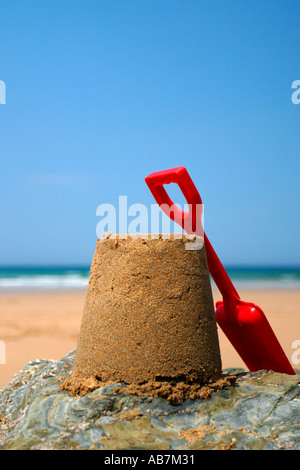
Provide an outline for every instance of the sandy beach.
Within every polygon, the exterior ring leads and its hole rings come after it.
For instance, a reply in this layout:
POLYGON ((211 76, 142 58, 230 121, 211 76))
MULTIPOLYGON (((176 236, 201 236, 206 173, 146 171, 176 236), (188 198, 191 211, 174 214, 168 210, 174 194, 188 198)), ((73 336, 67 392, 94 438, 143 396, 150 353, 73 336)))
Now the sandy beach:
MULTIPOLYGON (((6 364, 0 364, 0 387, 4 386, 11 378, 17 372, 30 360, 45 358, 50 359, 59 359, 71 350, 76 347, 81 321, 86 291, 58 292, 10 293, 0 295, 0 315, 1 327, 0 340, 5 342, 6 350, 6 364)), ((261 307, 265 313, 287 356, 290 361, 294 350, 291 343, 296 340, 300 340, 299 319, 300 290, 257 290, 240 292, 241 298, 255 303, 261 307)), ((223 368, 232 367, 246 367, 222 332, 218 328, 223 368)), ((220 295, 214 291, 214 301, 221 300, 220 295)), ((300 368, 299 364, 293 367, 300 368)))

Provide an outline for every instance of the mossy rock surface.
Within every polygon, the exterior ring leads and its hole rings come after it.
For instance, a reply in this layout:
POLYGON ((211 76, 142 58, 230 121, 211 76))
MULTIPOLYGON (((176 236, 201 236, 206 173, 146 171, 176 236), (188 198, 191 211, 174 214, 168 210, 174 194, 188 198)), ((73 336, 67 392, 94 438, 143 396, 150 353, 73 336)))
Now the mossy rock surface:
POLYGON ((275 449, 300 449, 300 375, 292 376, 266 371, 247 373, 239 369, 227 369, 226 373, 238 375, 237 384, 213 393, 209 400, 186 400, 180 405, 169 405, 166 399, 131 395, 127 393, 114 394, 115 384, 99 388, 84 396, 75 398, 60 389, 60 380, 64 380, 70 373, 74 360, 74 350, 59 361, 45 360, 32 361, 13 377, 7 386, 0 390, 0 450, 19 449, 98 449, 113 450, 120 449, 179 450, 212 449, 275 449))

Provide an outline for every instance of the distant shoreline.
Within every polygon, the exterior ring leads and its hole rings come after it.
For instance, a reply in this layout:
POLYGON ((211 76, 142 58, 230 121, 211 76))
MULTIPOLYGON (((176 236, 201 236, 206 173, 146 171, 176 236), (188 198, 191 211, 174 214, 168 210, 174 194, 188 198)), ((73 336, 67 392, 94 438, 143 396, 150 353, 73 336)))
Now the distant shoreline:
MULTIPOLYGON (((0 293, 21 292, 33 292, 44 291, 49 292, 83 290, 87 288, 90 266, 77 266, 45 267, 47 266, 23 267, 7 266, 5 267, 0 267, 0 293)), ((300 267, 262 267, 247 266, 243 267, 227 267, 226 270, 238 290, 300 290, 300 267)), ((211 286, 215 288, 213 281, 211 286)))

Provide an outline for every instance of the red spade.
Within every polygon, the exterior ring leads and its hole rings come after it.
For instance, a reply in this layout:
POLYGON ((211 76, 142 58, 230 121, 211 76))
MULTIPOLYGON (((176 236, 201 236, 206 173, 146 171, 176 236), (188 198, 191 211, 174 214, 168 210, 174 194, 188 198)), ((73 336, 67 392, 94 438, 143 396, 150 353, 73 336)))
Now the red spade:
POLYGON ((187 171, 183 166, 172 169, 151 173, 145 180, 156 201, 166 215, 178 224, 189 234, 203 235, 207 256, 209 271, 223 297, 223 302, 216 302, 216 320, 223 331, 251 372, 262 369, 295 375, 294 371, 262 310, 254 304, 241 300, 229 277, 202 228, 201 217, 202 201, 197 189, 187 171), (189 212, 182 211, 175 205, 168 195, 163 185, 177 182, 189 206, 189 212))

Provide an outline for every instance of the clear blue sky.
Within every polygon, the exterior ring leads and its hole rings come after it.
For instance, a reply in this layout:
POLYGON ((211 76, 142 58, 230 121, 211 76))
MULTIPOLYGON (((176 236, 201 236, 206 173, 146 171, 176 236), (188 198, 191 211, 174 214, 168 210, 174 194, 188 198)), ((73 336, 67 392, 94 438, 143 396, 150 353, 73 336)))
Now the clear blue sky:
POLYGON ((299 215, 300 189, 300 106, 291 103, 292 81, 300 79, 300 0, 110 0, 0 0, 0 79, 6 82, 6 105, 0 105, 0 146, 1 162, 0 185, 0 265, 65 264, 89 264, 96 246, 96 207, 102 203, 117 203, 119 195, 127 195, 129 204, 137 202, 150 205, 153 201, 143 178, 151 172, 181 165, 186 166, 199 190, 205 205, 205 230, 224 264, 281 265, 300 265, 300 219, 299 215))

